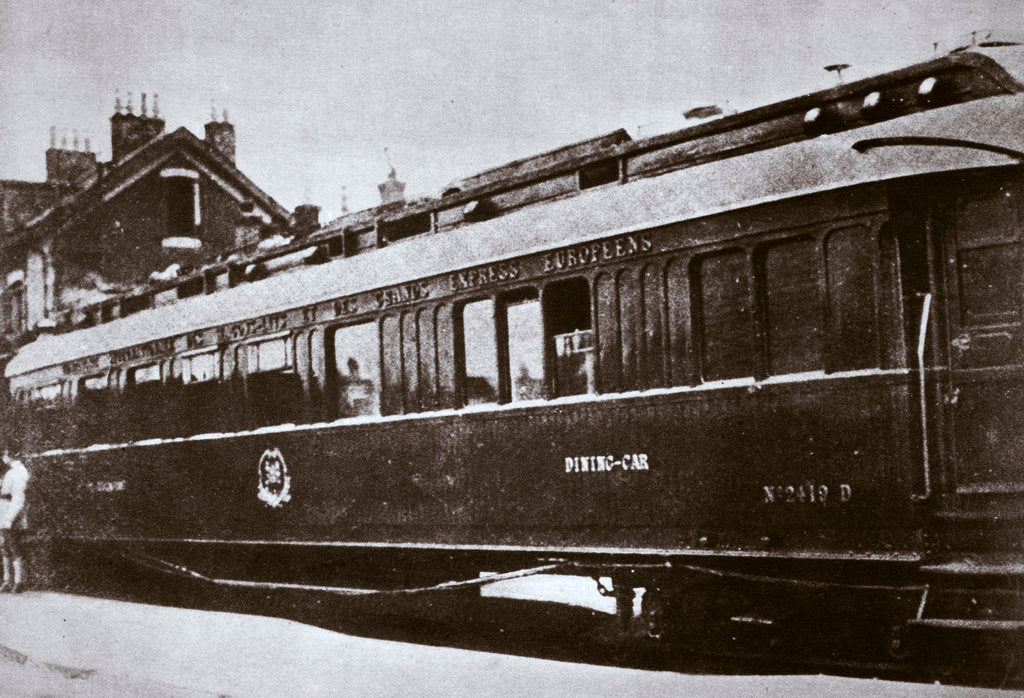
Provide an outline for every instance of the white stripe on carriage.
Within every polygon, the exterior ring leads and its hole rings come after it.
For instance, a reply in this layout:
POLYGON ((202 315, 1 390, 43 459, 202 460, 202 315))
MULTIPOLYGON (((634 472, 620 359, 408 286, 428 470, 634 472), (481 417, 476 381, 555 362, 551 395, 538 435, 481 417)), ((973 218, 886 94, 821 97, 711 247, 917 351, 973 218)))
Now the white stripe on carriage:
POLYGON ((911 373, 909 368, 895 369, 867 369, 828 373, 821 371, 806 372, 774 376, 758 381, 751 377, 716 381, 694 386, 681 386, 615 393, 576 395, 545 400, 541 399, 503 404, 486 404, 400 415, 349 417, 331 421, 305 424, 288 423, 235 432, 205 433, 186 437, 154 438, 131 442, 108 444, 95 444, 80 448, 47 450, 37 455, 48 457, 135 447, 243 437, 257 435, 285 433, 349 426, 389 423, 488 413, 500 413, 532 408, 584 403, 593 404, 622 400, 642 400, 654 397, 737 389, 757 390, 765 386, 847 380, 859 378, 907 376, 911 373))
MULTIPOLYGON (((538 553, 553 555, 587 553, 598 555, 632 555, 666 557, 746 557, 811 560, 855 560, 889 562, 922 562, 921 554, 911 550, 895 550, 882 553, 866 551, 782 550, 777 551, 748 549, 717 550, 713 548, 632 548, 565 546, 497 545, 475 545, 467 543, 385 543, 374 541, 240 540, 212 538, 140 538, 128 536, 112 536, 101 538, 82 536, 69 536, 67 540, 101 543, 177 543, 223 545, 267 545, 300 546, 315 548, 399 548, 413 550, 445 550, 538 553)), ((671 563, 661 563, 670 568, 671 563)))

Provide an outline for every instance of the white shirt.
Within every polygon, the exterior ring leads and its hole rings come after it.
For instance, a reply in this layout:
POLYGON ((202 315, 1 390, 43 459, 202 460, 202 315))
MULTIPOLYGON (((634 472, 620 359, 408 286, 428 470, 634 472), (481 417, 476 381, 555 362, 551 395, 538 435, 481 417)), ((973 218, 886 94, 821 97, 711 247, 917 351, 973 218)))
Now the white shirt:
POLYGON ((27 524, 25 513, 25 494, 29 476, 27 469, 19 460, 12 459, 9 467, 0 484, 0 529, 25 528, 27 524))

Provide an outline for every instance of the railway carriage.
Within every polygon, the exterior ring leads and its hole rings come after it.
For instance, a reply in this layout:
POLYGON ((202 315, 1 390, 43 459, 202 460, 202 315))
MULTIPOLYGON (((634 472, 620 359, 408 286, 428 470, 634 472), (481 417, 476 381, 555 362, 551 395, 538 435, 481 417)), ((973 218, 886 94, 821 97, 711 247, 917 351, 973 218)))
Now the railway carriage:
POLYGON ((636 588, 645 587, 644 621, 654 635, 720 632, 724 643, 767 634, 774 645, 794 627, 829 651, 841 637, 875 633, 892 658, 905 655, 907 634, 1020 639, 1024 455, 1024 272, 1024 53, 1014 47, 961 52, 916 66, 645 140, 615 134, 467 179, 439 199, 375 221, 370 232, 330 227, 310 242, 324 251, 311 263, 23 345, 6 370, 12 400, 8 422, 31 454, 33 520, 46 539, 128 555, 219 581, 247 573, 254 584, 335 587, 358 580, 393 588, 474 577, 479 570, 550 569, 611 579, 625 615, 636 588))

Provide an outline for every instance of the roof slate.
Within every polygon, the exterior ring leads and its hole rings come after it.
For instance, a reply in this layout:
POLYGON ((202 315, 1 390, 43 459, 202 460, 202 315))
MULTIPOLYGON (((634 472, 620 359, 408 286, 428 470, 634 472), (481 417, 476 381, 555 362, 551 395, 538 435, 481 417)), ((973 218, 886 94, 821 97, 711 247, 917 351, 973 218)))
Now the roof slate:
POLYGON ((0 246, 6 237, 17 228, 39 214, 54 202, 57 197, 57 189, 54 185, 44 182, 32 182, 13 180, 0 180, 0 246))

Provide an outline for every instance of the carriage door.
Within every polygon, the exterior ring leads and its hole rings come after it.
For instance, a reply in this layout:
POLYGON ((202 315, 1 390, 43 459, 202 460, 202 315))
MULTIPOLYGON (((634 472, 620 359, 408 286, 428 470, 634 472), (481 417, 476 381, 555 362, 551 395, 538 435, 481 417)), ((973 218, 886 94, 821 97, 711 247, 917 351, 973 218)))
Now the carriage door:
POLYGON ((948 399, 952 428, 952 480, 962 506, 970 506, 972 498, 978 501, 1024 493, 1024 310, 1024 265, 1022 261, 1022 231, 1024 227, 1024 201, 1021 176, 988 177, 965 186, 959 184, 949 199, 952 206, 944 242, 948 302, 950 381, 948 399))

